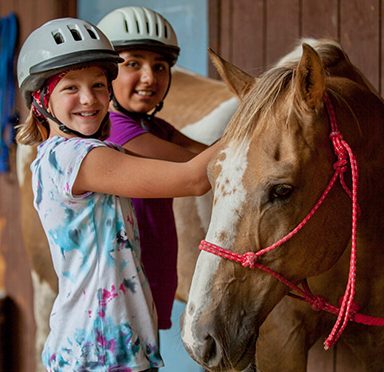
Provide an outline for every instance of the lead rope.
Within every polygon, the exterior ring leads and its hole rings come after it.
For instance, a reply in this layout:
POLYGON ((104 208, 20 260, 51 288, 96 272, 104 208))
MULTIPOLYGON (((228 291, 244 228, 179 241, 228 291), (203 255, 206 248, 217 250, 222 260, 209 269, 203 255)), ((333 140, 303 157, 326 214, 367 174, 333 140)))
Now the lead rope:
POLYGON ((338 129, 334 110, 332 104, 327 95, 325 95, 324 100, 328 113, 331 126, 331 132, 330 137, 336 154, 338 159, 334 164, 335 171, 325 190, 315 205, 299 224, 288 234, 270 246, 255 252, 247 252, 243 254, 238 254, 203 240, 198 248, 233 261, 241 263, 243 267, 257 268, 273 276, 292 290, 301 295, 290 294, 294 297, 304 300, 310 304, 314 310, 323 310, 337 315, 336 321, 329 335, 324 343, 324 348, 327 350, 333 346, 338 340, 350 320, 360 323, 368 325, 384 326, 384 319, 356 313, 358 308, 353 301, 355 293, 356 267, 356 254, 357 246, 356 242, 357 230, 357 222, 359 210, 357 194, 358 190, 358 168, 357 161, 348 143, 343 139, 341 134, 338 129), (328 303, 320 296, 313 296, 305 280, 302 284, 303 289, 288 280, 271 269, 257 262, 258 258, 264 254, 277 248, 290 239, 302 229, 315 213, 321 205, 332 188, 338 178, 343 188, 352 201, 351 246, 350 268, 345 292, 342 298, 340 309, 328 303), (351 167, 352 190, 349 189, 344 180, 344 174, 347 169, 348 159, 351 167))
POLYGON ((341 134, 338 129, 334 109, 327 95, 324 98, 330 120, 332 131, 330 135, 338 161, 335 165, 339 170, 340 182, 344 190, 352 199, 351 243, 350 265, 347 285, 335 324, 324 344, 325 351, 329 349, 337 342, 348 323, 351 318, 353 307, 353 301, 355 293, 356 269, 356 258, 357 244, 356 240, 357 234, 358 206, 358 168, 357 161, 348 143, 343 139, 341 134), (352 191, 350 191, 345 182, 344 175, 348 157, 351 169, 352 191))

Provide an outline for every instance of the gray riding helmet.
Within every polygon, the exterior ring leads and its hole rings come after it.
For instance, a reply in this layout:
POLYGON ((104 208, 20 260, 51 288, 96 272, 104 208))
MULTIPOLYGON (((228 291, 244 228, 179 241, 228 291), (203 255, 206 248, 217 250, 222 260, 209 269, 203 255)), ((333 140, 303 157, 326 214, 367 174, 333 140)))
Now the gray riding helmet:
POLYGON ((172 67, 176 62, 180 51, 175 31, 169 22, 160 14, 150 9, 143 7, 124 7, 114 10, 101 19, 97 26, 102 30, 112 43, 114 47, 117 51, 133 49, 140 49, 153 51, 165 56, 172 67))
POLYGON ((47 78, 67 69, 71 67, 79 68, 89 65, 98 65, 106 71, 110 80, 116 79, 118 69, 117 64, 123 61, 119 56, 106 36, 97 27, 86 21, 75 18, 63 18, 50 21, 44 24, 32 32, 25 41, 20 51, 17 64, 17 75, 19 87, 26 102, 29 108, 32 100, 31 94, 42 87, 47 78))

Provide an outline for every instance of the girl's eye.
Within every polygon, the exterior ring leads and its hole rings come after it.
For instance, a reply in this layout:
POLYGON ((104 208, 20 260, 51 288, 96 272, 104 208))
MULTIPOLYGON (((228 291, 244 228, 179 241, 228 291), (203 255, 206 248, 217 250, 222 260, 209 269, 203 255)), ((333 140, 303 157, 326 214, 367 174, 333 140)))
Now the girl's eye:
POLYGON ((74 91, 78 88, 76 86, 72 85, 70 86, 66 86, 62 89, 65 91, 74 91))
POLYGON ((94 84, 94 87, 97 88, 105 88, 106 86, 107 85, 103 82, 98 82, 94 84))
POLYGON ((158 64, 154 66, 154 70, 157 72, 161 72, 166 70, 167 69, 167 65, 163 64, 158 64))
POLYGON ((139 63, 135 61, 127 61, 126 64, 127 67, 136 68, 140 67, 139 66, 139 63))

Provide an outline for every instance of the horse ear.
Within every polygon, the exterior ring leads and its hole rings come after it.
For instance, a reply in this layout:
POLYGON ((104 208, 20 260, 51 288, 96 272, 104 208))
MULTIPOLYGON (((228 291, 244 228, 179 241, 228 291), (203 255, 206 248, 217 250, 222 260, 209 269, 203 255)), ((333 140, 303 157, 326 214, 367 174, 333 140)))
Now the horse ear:
POLYGON ((209 47, 209 55, 212 62, 222 79, 231 90, 235 94, 241 99, 245 96, 252 86, 256 81, 256 79, 236 66, 227 61, 220 56, 211 49, 209 47))
POLYGON ((305 43, 302 44, 303 53, 300 61, 296 69, 295 86, 295 94, 299 96, 299 101, 304 102, 309 110, 316 110, 323 104, 323 97, 325 90, 325 74, 323 65, 318 54, 312 47, 305 43))

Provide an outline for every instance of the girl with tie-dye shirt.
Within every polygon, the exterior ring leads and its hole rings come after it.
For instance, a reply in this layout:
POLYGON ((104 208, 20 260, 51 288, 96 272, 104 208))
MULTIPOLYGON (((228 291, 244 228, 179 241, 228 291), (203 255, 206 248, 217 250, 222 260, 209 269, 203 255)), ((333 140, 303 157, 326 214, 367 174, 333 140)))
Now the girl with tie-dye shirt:
POLYGON ((58 294, 50 316, 50 332, 41 358, 48 371, 148 371, 163 366, 158 346, 156 313, 150 290, 141 266, 138 229, 129 197, 169 197, 201 194, 210 189, 206 174, 206 165, 215 151, 213 147, 187 163, 175 163, 132 156, 119 147, 103 141, 108 135, 109 124, 108 111, 111 81, 116 77, 119 58, 102 32, 90 23, 75 18, 66 18, 48 22, 33 32, 24 43, 18 59, 18 80, 21 91, 31 112, 25 124, 20 126, 17 136, 18 143, 39 144, 37 157, 31 165, 34 203, 47 236, 55 270, 58 277, 58 294))

